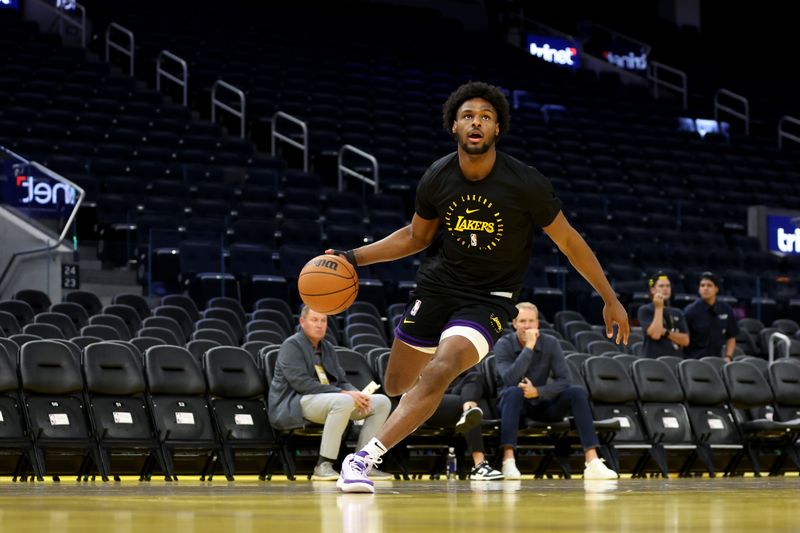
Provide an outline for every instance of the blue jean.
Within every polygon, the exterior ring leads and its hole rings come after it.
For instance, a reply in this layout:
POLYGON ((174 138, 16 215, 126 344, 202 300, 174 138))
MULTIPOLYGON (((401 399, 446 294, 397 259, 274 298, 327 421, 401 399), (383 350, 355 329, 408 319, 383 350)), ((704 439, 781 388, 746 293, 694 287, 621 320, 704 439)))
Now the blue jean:
POLYGON ((541 421, 560 421, 571 413, 574 419, 581 443, 585 450, 598 447, 599 443, 594 427, 587 393, 583 388, 576 386, 570 386, 554 398, 543 400, 525 400, 523 391, 518 387, 507 387, 501 393, 498 404, 501 417, 501 445, 516 447, 518 438, 518 431, 522 418, 526 417, 541 421))

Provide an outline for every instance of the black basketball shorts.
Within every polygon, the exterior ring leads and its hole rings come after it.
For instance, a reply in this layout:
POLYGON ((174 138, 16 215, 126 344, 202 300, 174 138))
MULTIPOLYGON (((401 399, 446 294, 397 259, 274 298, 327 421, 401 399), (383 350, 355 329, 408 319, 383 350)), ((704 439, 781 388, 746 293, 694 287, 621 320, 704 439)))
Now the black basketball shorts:
POLYGON ((442 339, 452 335, 460 335, 469 339, 476 347, 480 358, 484 357, 493 347, 509 320, 516 317, 517 310, 512 299, 501 296, 477 296, 469 294, 450 295, 417 291, 412 293, 404 313, 395 330, 395 338, 421 351, 432 354, 442 339))

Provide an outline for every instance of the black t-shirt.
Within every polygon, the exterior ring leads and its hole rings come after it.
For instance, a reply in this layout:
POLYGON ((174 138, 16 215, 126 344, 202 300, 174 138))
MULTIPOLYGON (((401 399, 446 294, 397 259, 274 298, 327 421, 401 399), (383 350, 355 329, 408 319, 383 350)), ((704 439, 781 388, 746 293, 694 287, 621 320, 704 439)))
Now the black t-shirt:
POLYGON ((428 169, 419 182, 416 197, 416 214, 427 220, 440 218, 443 230, 441 248, 436 256, 425 261, 419 269, 416 281, 421 288, 460 294, 466 292, 485 294, 493 292, 507 292, 517 296, 530 260, 534 228, 546 226, 553 222, 561 207, 550 182, 535 169, 506 154, 498 152, 496 162, 490 173, 483 180, 471 181, 462 175, 456 152, 437 161, 428 169))
POLYGON ((717 357, 722 355, 723 347, 728 338, 735 338, 739 330, 733 307, 717 299, 712 307, 699 298, 687 306, 684 312, 690 335, 690 343, 686 350, 687 357, 700 358, 706 356, 712 356, 717 357))
MULTIPOLYGON (((651 338, 646 331, 650 326, 653 320, 655 312, 655 308, 653 302, 640 307, 637 315, 640 325, 644 331, 644 340, 643 351, 645 356, 653 358, 664 356, 674 356, 683 357, 684 353, 682 347, 672 342, 665 336, 657 340, 651 338)), ((682 333, 688 333, 688 327, 682 311, 676 308, 665 306, 662 312, 663 327, 669 331, 676 331, 682 333)))

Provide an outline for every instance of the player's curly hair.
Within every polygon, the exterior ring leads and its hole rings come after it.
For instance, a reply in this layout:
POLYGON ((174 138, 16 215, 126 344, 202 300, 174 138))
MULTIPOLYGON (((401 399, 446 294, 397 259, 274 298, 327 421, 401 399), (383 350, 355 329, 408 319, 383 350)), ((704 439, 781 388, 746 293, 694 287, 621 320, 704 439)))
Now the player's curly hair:
POLYGON ((457 114, 459 108, 464 102, 473 98, 481 98, 489 102, 495 109, 497 113, 497 118, 501 136, 509 130, 510 122, 510 112, 508 100, 505 95, 498 87, 483 82, 471 81, 462 85, 450 94, 443 106, 443 127, 448 134, 452 136, 452 126, 457 114))

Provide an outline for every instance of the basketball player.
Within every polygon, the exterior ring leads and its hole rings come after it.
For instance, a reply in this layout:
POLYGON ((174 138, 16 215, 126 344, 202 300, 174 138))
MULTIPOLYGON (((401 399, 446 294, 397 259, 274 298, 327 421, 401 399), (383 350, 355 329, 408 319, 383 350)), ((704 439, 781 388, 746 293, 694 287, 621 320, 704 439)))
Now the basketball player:
POLYGON ((417 186, 415 214, 409 225, 378 241, 349 251, 325 250, 342 256, 357 267, 414 255, 429 246, 441 226, 444 239, 436 257, 424 261, 417 274, 417 290, 412 295, 397 331, 383 385, 389 396, 404 394, 398 406, 375 437, 362 449, 346 457, 337 484, 344 492, 375 492, 368 473, 387 451, 416 429, 436 410, 449 383, 466 369, 478 363, 490 351, 506 323, 517 315, 515 306, 530 259, 534 229, 541 226, 582 276, 595 288, 605 302, 603 313, 608 338, 613 336, 613 325, 618 325, 616 342, 627 342, 630 329, 627 316, 590 248, 565 218, 550 182, 533 168, 495 149, 497 140, 509 127, 509 105, 503 93, 496 87, 480 82, 469 82, 452 93, 444 105, 444 127, 457 141, 457 151, 431 164, 417 186))

